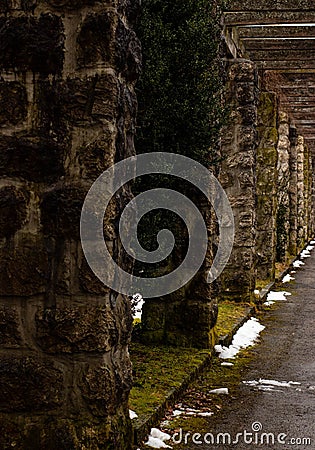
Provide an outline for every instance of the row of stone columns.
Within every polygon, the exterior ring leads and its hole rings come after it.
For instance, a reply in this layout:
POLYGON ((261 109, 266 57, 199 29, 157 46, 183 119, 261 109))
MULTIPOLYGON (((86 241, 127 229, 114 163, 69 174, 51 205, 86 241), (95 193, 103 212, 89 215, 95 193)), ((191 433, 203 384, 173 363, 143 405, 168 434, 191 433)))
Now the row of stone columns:
POLYGON ((313 161, 311 152, 303 137, 299 135, 287 112, 280 110, 277 93, 260 91, 259 81, 254 63, 244 60, 231 60, 228 67, 227 102, 231 109, 231 119, 222 132, 222 151, 223 161, 221 165, 220 180, 229 198, 234 213, 236 225, 236 235, 231 259, 221 277, 221 292, 219 298, 224 300, 247 301, 253 300, 253 290, 275 279, 276 263, 280 263, 280 268, 286 266, 314 234, 314 206, 313 161))

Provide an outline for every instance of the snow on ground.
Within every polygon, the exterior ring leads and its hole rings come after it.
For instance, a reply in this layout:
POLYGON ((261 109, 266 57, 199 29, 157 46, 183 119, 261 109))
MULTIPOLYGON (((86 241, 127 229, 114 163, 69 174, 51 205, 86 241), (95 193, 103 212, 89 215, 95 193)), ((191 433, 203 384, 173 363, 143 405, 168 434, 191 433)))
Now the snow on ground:
POLYGON ((315 246, 313 245, 308 245, 306 248, 307 251, 310 252, 315 248, 315 246))
POLYGON ((165 443, 165 441, 167 441, 172 437, 167 433, 165 433, 156 428, 152 428, 147 442, 144 444, 153 448, 173 448, 165 443))
POLYGON ((229 393, 229 392, 228 388, 217 388, 219 389, 214 389, 209 391, 209 393, 213 394, 224 395, 228 395, 229 393))
POLYGON ((261 379, 257 380, 247 381, 243 381, 243 385, 244 384, 248 386, 256 388, 256 389, 268 392, 284 392, 280 389, 276 389, 279 388, 287 388, 296 387, 301 385, 302 384, 298 382, 288 381, 281 381, 265 379, 261 379))
POLYGON ((291 293, 284 291, 278 291, 280 292, 273 291, 268 292, 267 301, 283 301, 287 300, 286 296, 288 296, 292 295, 291 293))
POLYGON ((288 274, 284 276, 282 280, 282 283, 287 283, 296 279, 289 274, 288 274))
POLYGON ((276 302, 272 301, 267 301, 263 304, 266 306, 271 306, 276 302))
POLYGON ((235 365, 233 363, 227 362, 223 362, 222 361, 221 366, 228 367, 232 367, 235 365))
POLYGON ((147 442, 145 442, 145 446, 146 445, 153 448, 171 448, 172 450, 172 447, 168 445, 163 441, 161 439, 155 438, 150 435, 147 442))
POLYGON ((132 303, 132 311, 133 319, 139 319, 141 320, 142 313, 142 309, 144 304, 145 303, 141 294, 137 293, 132 296, 131 305, 132 303))
POLYGON ((216 345, 215 348, 216 352, 219 353, 219 357, 223 359, 233 359, 238 353, 242 348, 246 348, 253 345, 257 340, 261 331, 265 328, 256 318, 251 318, 238 330, 233 339, 232 343, 229 347, 225 347, 220 345, 216 345))
POLYGON ((307 258, 309 258, 311 255, 309 251, 305 249, 305 250, 302 251, 300 255, 301 260, 302 259, 307 258))
POLYGON ((175 417, 183 415, 184 416, 207 417, 213 415, 213 412, 209 411, 194 409, 187 407, 183 407, 182 404, 178 404, 178 409, 173 410, 172 414, 174 418, 175 417))
POLYGON ((304 265, 305 265, 305 263, 299 260, 297 260, 293 262, 293 266, 294 268, 298 268, 304 265))
POLYGON ((134 411, 130 410, 129 411, 129 416, 131 420, 137 418, 138 418, 138 416, 134 411))

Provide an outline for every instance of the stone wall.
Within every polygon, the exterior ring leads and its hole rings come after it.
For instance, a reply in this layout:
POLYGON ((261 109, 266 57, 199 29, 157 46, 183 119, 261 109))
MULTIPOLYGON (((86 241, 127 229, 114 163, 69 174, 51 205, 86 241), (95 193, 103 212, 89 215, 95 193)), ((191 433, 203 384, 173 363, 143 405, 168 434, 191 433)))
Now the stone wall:
POLYGON ((255 66, 251 61, 235 59, 228 66, 227 103, 231 109, 231 116, 230 121, 222 132, 222 165, 219 179, 229 199, 233 210, 235 221, 235 240, 231 258, 220 279, 221 288, 220 299, 226 299, 245 302, 251 300, 255 286, 255 248, 256 216, 256 166, 258 81, 255 66))
MULTIPOLYGON (((0 226, 0 345, 0 448, 39 450, 129 448, 131 437, 128 409, 128 395, 131 385, 131 367, 127 347, 130 337, 132 321, 128 299, 109 290, 97 280, 87 265, 80 246, 79 223, 82 202, 92 182, 114 162, 134 154, 133 139, 137 104, 134 89, 140 66, 140 46, 132 27, 138 11, 138 1, 51 0, 1 1, 0 10, 0 122, 1 126, 0 147, 0 205, 1 209, 0 226)), ((127 267, 121 256, 117 239, 116 218, 130 193, 126 190, 117 197, 105 222, 105 238, 121 266, 127 267)))
POLYGON ((256 257, 257 279, 259 281, 273 280, 275 275, 276 245, 276 225, 277 203, 277 187, 278 177, 277 166, 278 156, 277 152, 278 134, 277 126, 278 110, 278 102, 276 93, 265 92, 261 92, 259 97, 258 118, 258 130, 259 144, 257 150, 257 222, 256 245, 256 257))

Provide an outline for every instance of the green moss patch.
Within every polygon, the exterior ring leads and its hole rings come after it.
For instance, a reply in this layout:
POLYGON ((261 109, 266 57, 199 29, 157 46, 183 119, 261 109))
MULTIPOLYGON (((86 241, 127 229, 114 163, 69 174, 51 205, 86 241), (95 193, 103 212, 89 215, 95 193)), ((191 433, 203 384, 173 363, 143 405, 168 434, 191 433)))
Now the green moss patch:
POLYGON ((216 334, 220 337, 224 336, 228 334, 239 324, 240 320, 246 316, 250 305, 246 304, 231 302, 224 301, 219 303, 219 309, 217 323, 215 327, 216 334))
POLYGON ((131 359, 133 364, 133 370, 134 384, 130 394, 130 408, 135 411, 141 420, 153 413, 174 390, 179 388, 188 377, 191 372, 193 372, 209 358, 209 350, 205 350, 167 347, 159 346, 147 346, 137 343, 132 343, 130 350, 131 359))
MULTIPOLYGON (((135 424, 143 422, 146 418, 155 413, 168 397, 194 379, 199 368, 205 365, 210 359, 211 351, 192 348, 179 348, 163 346, 148 346, 137 342, 133 342, 130 347, 130 354, 133 365, 133 377, 134 381, 130 396, 130 408, 138 414, 138 420, 134 421, 135 424)), ((229 302, 223 302, 219 304, 219 310, 217 324, 215 328, 215 332, 218 337, 222 337, 232 332, 233 330, 247 314, 249 305, 229 302)))

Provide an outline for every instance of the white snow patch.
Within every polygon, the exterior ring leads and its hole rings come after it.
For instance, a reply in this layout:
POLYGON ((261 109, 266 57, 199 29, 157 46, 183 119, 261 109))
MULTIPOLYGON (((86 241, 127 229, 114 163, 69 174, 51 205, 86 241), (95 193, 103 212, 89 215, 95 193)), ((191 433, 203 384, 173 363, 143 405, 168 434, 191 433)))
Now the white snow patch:
POLYGON ((298 268, 304 265, 305 265, 305 263, 299 260, 297 260, 293 262, 293 266, 294 268, 298 268))
POLYGON ((271 306, 276 302, 272 301, 267 301, 263 304, 266 306, 271 306))
POLYGON ((314 245, 308 245, 306 248, 307 251, 310 252, 315 248, 314 245))
POLYGON ((314 245, 315 247, 315 241, 314 240, 310 242, 310 245, 314 245))
POLYGON ((147 442, 145 442, 145 446, 146 445, 153 448, 172 448, 172 447, 166 444, 165 443, 165 442, 158 438, 155 438, 150 435, 147 442))
POLYGON ((219 389, 214 389, 209 391, 209 393, 221 395, 228 395, 229 393, 228 388, 217 388, 219 389))
POLYGON ((134 411, 130 410, 129 411, 129 416, 131 420, 137 418, 138 418, 138 416, 134 411))
POLYGON ((290 274, 288 274, 284 276, 282 280, 282 283, 287 283, 294 280, 296 279, 293 277, 292 278, 290 274))
POLYGON ((149 434, 148 441, 144 444, 153 448, 172 448, 172 447, 164 443, 172 437, 168 434, 163 432, 156 428, 151 428, 150 435, 149 434))
POLYGON ((141 321, 142 313, 142 309, 145 302, 143 299, 142 295, 139 293, 137 293, 132 296, 131 304, 132 302, 132 311, 133 319, 140 319, 141 321))
POLYGON ((181 415, 184 414, 184 411, 180 410, 174 410, 173 412, 173 416, 176 417, 181 415))
POLYGON ((273 391, 274 392, 283 392, 280 390, 274 388, 289 388, 293 386, 299 386, 302 384, 298 382, 288 381, 281 381, 266 379, 259 379, 258 381, 254 380, 248 381, 243 381, 243 384, 248 385, 246 386, 256 387, 260 390, 266 391, 269 392, 273 391))
POLYGON ((238 353, 242 348, 246 348, 253 345, 257 340, 261 331, 265 328, 256 318, 251 318, 240 328, 234 336, 232 343, 229 347, 225 347, 220 345, 216 345, 215 349, 221 359, 233 359, 238 353))
POLYGON ((230 367, 234 366, 234 364, 229 362, 223 362, 222 361, 221 366, 226 367, 230 367))
POLYGON ((190 416, 196 416, 207 417, 212 415, 215 413, 208 411, 204 411, 190 408, 186 407, 186 408, 175 410, 173 412, 173 416, 176 417, 181 415, 190 416))
POLYGON ((150 434, 153 437, 162 440, 163 442, 167 441, 172 437, 167 433, 163 432, 156 428, 152 428, 150 434))
POLYGON ((278 292, 274 291, 270 291, 267 297, 267 301, 283 301, 287 300, 286 297, 292 295, 291 293, 284 291, 280 291, 278 292))
POLYGON ((307 250, 303 250, 300 255, 300 257, 301 259, 308 258, 311 256, 309 251, 307 250))

